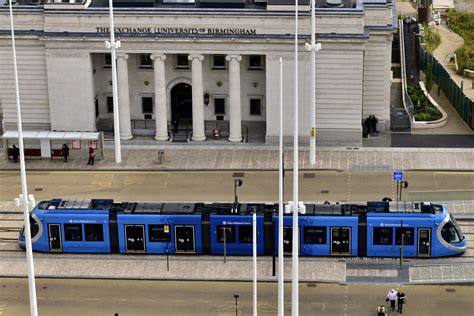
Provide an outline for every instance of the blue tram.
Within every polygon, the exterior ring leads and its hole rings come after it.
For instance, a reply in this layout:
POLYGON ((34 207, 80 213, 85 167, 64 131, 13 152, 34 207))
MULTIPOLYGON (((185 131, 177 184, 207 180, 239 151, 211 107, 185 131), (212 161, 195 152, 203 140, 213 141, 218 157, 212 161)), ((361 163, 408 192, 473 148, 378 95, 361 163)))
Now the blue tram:
MULTIPOLYGON (((116 203, 110 199, 74 200, 53 199, 40 202, 33 210, 30 218, 33 250, 43 252, 102 253, 126 253, 171 254, 178 253, 248 255, 252 255, 252 213, 257 213, 257 255, 278 254, 278 205, 261 203, 194 203, 126 202, 116 203)), ((301 256, 342 256, 399 257, 403 237, 403 249, 405 257, 440 257, 458 255, 465 252, 466 241, 454 218, 444 206, 428 203, 412 203, 366 202, 368 203, 326 204, 306 204, 306 213, 299 216, 299 252, 301 256)), ((292 216, 285 213, 283 237, 285 255, 292 252, 292 216)), ((25 240, 23 230, 19 237, 20 246, 24 247, 25 240)))

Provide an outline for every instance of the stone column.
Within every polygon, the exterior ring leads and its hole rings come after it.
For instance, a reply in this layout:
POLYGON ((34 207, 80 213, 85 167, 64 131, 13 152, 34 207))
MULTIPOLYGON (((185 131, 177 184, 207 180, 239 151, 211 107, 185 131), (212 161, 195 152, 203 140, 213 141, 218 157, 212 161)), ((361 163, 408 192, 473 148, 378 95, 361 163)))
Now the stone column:
POLYGON ((165 62, 166 55, 158 53, 151 54, 151 58, 154 62, 154 89, 155 93, 154 102, 154 109, 156 126, 156 130, 155 139, 161 141, 168 140, 168 130, 166 96, 165 62))
POLYGON ((240 55, 228 55, 226 59, 229 63, 229 85, 230 107, 230 134, 228 140, 232 142, 242 142, 241 123, 241 99, 240 76, 240 62, 242 58, 240 55))
POLYGON ((128 54, 122 54, 117 54, 117 80, 118 96, 119 114, 120 136, 121 140, 128 140, 133 138, 131 130, 130 102, 129 90, 128 71, 128 54))
POLYGON ((202 60, 204 59, 204 55, 199 54, 188 55, 188 59, 192 62, 192 108, 193 128, 193 132, 192 141, 204 141, 206 138, 204 128, 203 89, 203 83, 202 60))

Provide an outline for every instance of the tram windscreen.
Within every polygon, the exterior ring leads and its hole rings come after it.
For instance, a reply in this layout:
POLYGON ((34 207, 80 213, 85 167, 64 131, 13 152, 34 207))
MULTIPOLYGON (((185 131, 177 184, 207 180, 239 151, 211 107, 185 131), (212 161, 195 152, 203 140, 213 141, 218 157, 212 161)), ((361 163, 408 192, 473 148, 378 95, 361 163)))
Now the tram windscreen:
POLYGON ((454 242, 458 242, 463 241, 464 237, 457 223, 453 217, 451 217, 450 221, 446 223, 443 227, 441 231, 442 236, 445 241, 450 243, 454 242))

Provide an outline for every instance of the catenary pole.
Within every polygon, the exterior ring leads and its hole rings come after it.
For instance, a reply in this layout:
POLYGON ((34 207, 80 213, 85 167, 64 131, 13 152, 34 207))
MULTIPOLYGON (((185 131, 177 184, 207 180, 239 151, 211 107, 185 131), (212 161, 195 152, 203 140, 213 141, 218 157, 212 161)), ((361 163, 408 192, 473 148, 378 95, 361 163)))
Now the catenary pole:
POLYGON ((17 120, 19 141, 20 161, 20 167, 22 194, 15 201, 18 206, 23 205, 25 243, 26 247, 28 281, 30 308, 30 312, 31 316, 38 316, 36 291, 34 266, 32 250, 32 245, 30 224, 29 217, 29 209, 30 205, 35 203, 33 195, 29 196, 27 192, 26 171, 24 155, 24 150, 21 113, 17 65, 16 50, 13 19, 12 5, 12 1, 9 1, 10 20, 11 28, 13 59, 16 100, 17 120))
POLYGON ((315 95, 315 56, 316 58, 315 43, 315 0, 311 0, 311 45, 310 62, 311 74, 310 83, 311 87, 310 108, 310 120, 311 124, 310 141, 310 164, 314 165, 316 161, 316 115, 315 102, 316 104, 315 95))
POLYGON ((299 316, 299 287, 298 257, 299 253, 298 248, 299 243, 298 239, 298 159, 298 113, 299 109, 298 102, 298 91, 299 87, 298 80, 298 13, 299 0, 295 0, 295 41, 294 48, 295 52, 294 61, 295 65, 294 74, 294 84, 295 88, 294 95, 294 137, 293 178, 293 232, 292 237, 293 241, 292 248, 292 316, 299 316))
POLYGON ((257 228, 256 230, 257 225, 256 212, 254 212, 252 216, 253 230, 253 316, 257 316, 257 228))
POLYGON ((109 0, 110 32, 110 42, 106 41, 106 47, 111 49, 112 76, 113 96, 114 135, 115 153, 115 159, 116 163, 121 163, 121 143, 120 136, 119 113, 118 99, 117 80, 116 57, 116 51, 120 46, 120 41, 115 41, 114 27, 113 6, 113 0, 109 0))
POLYGON ((282 97, 283 91, 282 62, 282 58, 279 59, 280 67, 280 124, 279 147, 279 213, 278 236, 278 316, 284 316, 284 266, 283 243, 283 214, 284 210, 283 205, 283 141, 283 95, 282 97))

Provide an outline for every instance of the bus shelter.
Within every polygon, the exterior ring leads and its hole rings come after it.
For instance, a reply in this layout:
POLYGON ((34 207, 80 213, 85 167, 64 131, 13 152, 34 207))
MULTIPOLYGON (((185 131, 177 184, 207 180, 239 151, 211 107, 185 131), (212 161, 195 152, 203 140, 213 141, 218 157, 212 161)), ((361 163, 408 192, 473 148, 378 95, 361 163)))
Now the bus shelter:
MULTIPOLYGON (((61 156, 61 149, 63 144, 68 144, 70 150, 83 150, 87 151, 91 146, 96 152, 98 158, 102 160, 105 156, 104 147, 104 141, 103 132, 71 132, 49 131, 24 131, 23 134, 25 157, 52 158, 61 156)), ((12 147, 14 144, 18 147, 18 131, 6 131, 2 136, 6 159, 8 160, 11 155, 12 147)))

